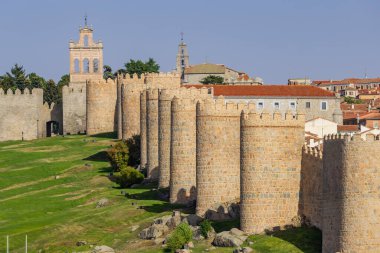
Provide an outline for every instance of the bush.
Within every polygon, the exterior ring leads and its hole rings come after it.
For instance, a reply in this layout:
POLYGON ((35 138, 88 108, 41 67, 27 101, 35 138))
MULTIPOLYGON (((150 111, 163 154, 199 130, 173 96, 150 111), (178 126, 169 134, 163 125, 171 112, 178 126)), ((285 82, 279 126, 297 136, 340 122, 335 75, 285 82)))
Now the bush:
POLYGON ((203 237, 208 238, 208 233, 212 231, 212 226, 210 221, 206 219, 207 220, 205 220, 200 223, 200 227, 201 233, 203 237))
POLYGON ((107 150, 107 154, 112 167, 115 172, 127 167, 129 159, 129 152, 127 144, 123 141, 116 143, 114 146, 107 150))
POLYGON ((171 234, 168 239, 167 242, 167 247, 172 251, 174 251, 183 247, 186 243, 190 242, 193 236, 192 230, 191 230, 190 226, 186 223, 180 223, 171 234))
POLYGON ((115 174, 116 182, 123 188, 129 187, 130 186, 134 184, 137 184, 142 182, 144 178, 144 175, 136 169, 132 167, 127 166, 125 167, 120 168, 120 172, 119 172, 115 174))
POLYGON ((140 163, 140 135, 134 135, 133 137, 129 138, 126 142, 129 152, 129 156, 128 165, 133 167, 137 167, 140 163))

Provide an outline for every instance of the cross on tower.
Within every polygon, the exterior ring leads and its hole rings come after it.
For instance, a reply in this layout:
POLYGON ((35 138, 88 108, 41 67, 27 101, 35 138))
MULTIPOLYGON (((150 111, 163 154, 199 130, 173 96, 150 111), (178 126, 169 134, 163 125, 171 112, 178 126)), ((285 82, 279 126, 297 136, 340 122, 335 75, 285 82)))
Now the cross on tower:
POLYGON ((85 14, 85 27, 87 27, 87 14, 85 14))
POLYGON ((181 37, 181 41, 183 41, 183 37, 184 33, 182 32, 180 33, 181 37))

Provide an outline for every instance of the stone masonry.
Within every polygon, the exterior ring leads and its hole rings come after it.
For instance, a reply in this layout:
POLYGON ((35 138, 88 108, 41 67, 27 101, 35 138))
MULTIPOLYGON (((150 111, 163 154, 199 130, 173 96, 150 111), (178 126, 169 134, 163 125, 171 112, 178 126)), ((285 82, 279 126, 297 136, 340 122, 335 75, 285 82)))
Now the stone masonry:
POLYGON ((115 81, 111 79, 106 80, 94 81, 88 81, 87 84, 86 100, 87 106, 87 118, 86 131, 88 135, 93 135, 101 133, 111 132, 115 132, 117 129, 117 86, 115 81))
POLYGON ((305 120, 303 114, 294 115, 290 112, 283 115, 279 112, 271 113, 265 113, 249 112, 242 115, 241 138, 241 227, 243 231, 251 233, 262 233, 267 229, 271 229, 291 224, 291 220, 298 215, 299 192, 300 190, 301 152, 304 141, 304 126, 305 120))
POLYGON ((159 167, 158 156, 158 99, 159 89, 148 89, 146 92, 146 99, 147 105, 146 109, 147 121, 146 119, 147 127, 146 125, 147 131, 147 173, 147 177, 153 180, 158 179, 159 174, 159 170, 158 165, 159 167))
POLYGON ((196 178, 197 196, 196 211, 197 215, 204 216, 208 210, 212 210, 220 212, 220 204, 228 202, 239 202, 240 196, 240 113, 245 108, 245 104, 225 103, 224 99, 221 97, 215 100, 209 99, 197 103, 196 142, 197 147, 196 156, 196 178))
POLYGON ((323 196, 324 200, 323 207, 323 253, 338 252, 345 252, 349 253, 360 252, 372 253, 380 252, 380 234, 379 230, 380 226, 380 163, 378 159, 378 155, 380 148, 380 143, 379 136, 367 135, 365 140, 361 139, 360 135, 348 136, 330 135, 324 138, 323 164, 324 168, 323 177, 323 196))

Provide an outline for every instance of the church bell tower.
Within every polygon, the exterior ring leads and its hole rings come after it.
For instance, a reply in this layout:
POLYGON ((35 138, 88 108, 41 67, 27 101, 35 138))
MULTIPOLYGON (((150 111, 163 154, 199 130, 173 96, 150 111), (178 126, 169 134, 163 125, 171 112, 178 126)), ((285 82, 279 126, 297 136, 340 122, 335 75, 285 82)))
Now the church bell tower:
POLYGON ((189 66, 189 57, 186 43, 184 43, 183 37, 183 33, 181 33, 181 41, 178 47, 178 51, 176 61, 176 72, 181 74, 181 82, 184 82, 185 77, 184 74, 185 68, 189 66))

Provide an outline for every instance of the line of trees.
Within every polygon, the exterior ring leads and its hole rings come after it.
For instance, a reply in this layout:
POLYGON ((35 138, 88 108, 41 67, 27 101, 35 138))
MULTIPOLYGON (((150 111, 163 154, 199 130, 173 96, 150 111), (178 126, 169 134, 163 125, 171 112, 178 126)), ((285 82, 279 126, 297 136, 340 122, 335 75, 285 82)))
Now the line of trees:
MULTIPOLYGON (((58 83, 51 79, 47 80, 35 73, 27 73, 22 65, 15 64, 10 71, 0 76, 0 88, 6 91, 10 89, 14 91, 18 89, 22 91, 27 88, 29 89, 38 88, 44 89, 43 96, 44 102, 57 104, 62 102, 62 87, 69 84, 70 80, 70 75, 67 74, 62 76, 58 83)), ((160 68, 160 67, 153 58, 149 58, 149 60, 144 62, 140 60, 131 60, 123 65, 125 67, 113 72, 111 67, 104 64, 103 78, 106 79, 110 78, 115 79, 118 74, 128 74, 131 76, 136 73, 139 77, 145 73, 158 73, 160 68)))
POLYGON ((56 84, 54 80, 50 79, 47 80, 35 73, 31 73, 27 74, 23 66, 16 64, 11 68, 10 72, 6 72, 5 74, 0 76, 0 88, 6 91, 10 89, 14 91, 18 89, 22 91, 26 89, 40 88, 44 90, 44 94, 43 98, 45 103, 46 101, 49 105, 54 102, 56 104, 61 102, 62 94, 62 86, 69 84, 69 75, 65 75, 61 77, 60 81, 56 84))

